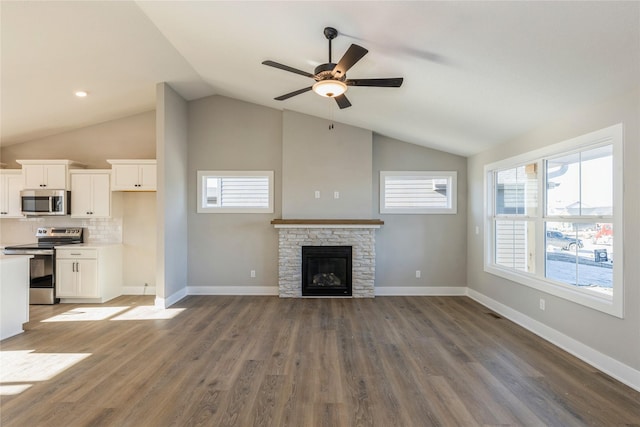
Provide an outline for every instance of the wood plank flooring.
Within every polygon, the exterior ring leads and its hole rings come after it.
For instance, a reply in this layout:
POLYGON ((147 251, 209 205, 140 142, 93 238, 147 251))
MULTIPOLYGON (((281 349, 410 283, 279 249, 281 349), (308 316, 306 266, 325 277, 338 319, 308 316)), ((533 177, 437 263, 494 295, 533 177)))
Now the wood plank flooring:
POLYGON ((1 342, 2 359, 0 389, 15 393, 0 396, 0 426, 15 426, 332 426, 640 426, 640 394, 465 297, 380 297, 373 299, 280 299, 276 297, 190 296, 164 312, 151 308, 154 298, 125 296, 103 305, 71 304, 32 307, 28 332, 1 342))

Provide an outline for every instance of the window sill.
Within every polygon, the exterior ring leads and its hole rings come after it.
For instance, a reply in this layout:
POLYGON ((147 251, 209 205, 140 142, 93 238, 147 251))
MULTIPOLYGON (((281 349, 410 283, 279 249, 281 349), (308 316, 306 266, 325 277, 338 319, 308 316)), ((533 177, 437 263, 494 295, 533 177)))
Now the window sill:
POLYGON ((485 264, 484 271, 488 273, 532 288, 587 307, 619 318, 623 318, 622 295, 622 289, 617 289, 613 297, 608 295, 584 289, 575 288, 570 285, 557 284, 525 273, 519 273, 494 266, 485 264))

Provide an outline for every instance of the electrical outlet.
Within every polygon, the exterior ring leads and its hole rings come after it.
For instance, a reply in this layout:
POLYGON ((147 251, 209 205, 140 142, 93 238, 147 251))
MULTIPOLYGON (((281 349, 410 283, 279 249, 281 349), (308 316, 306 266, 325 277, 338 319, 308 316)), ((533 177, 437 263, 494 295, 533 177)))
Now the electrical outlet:
POLYGON ((544 311, 546 308, 546 304, 545 300, 541 298, 539 301, 539 306, 540 310, 544 311))
POLYGON ((340 198, 340 194, 339 191, 334 191, 334 199, 338 199, 340 198))
POLYGON ((320 191, 316 190, 315 193, 315 198, 318 199, 320 198, 320 191))
POLYGON ((475 234, 478 235, 480 231, 478 226, 476 226, 475 229, 475 234))
POLYGON ((416 270, 415 277, 417 278, 421 278, 421 272, 420 270, 416 270))
POLYGON ((256 276, 256 272, 255 270, 251 270, 250 272, 250 276, 251 278, 255 278, 256 276))

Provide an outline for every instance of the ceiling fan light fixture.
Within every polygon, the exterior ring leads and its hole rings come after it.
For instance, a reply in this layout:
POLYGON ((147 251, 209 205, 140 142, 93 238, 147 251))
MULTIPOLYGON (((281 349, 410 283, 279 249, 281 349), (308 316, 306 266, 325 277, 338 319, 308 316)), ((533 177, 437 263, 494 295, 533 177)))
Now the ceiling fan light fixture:
POLYGON ((336 80, 330 79, 325 80, 321 80, 314 84, 312 88, 314 92, 321 96, 326 97, 333 98, 342 95, 347 90, 347 86, 344 82, 336 80))

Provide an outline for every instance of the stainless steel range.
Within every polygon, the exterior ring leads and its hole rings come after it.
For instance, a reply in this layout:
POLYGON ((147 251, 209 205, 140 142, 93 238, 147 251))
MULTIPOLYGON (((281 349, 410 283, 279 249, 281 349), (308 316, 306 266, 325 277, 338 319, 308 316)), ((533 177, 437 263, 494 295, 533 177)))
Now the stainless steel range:
POLYGON ((64 228, 58 227, 52 228, 42 227, 37 229, 36 236, 38 242, 28 244, 12 246, 8 246, 4 248, 4 254, 9 255, 33 255, 30 261, 30 304, 56 304, 60 300, 56 298, 55 287, 55 247, 63 245, 77 244, 83 242, 83 228, 64 228))

